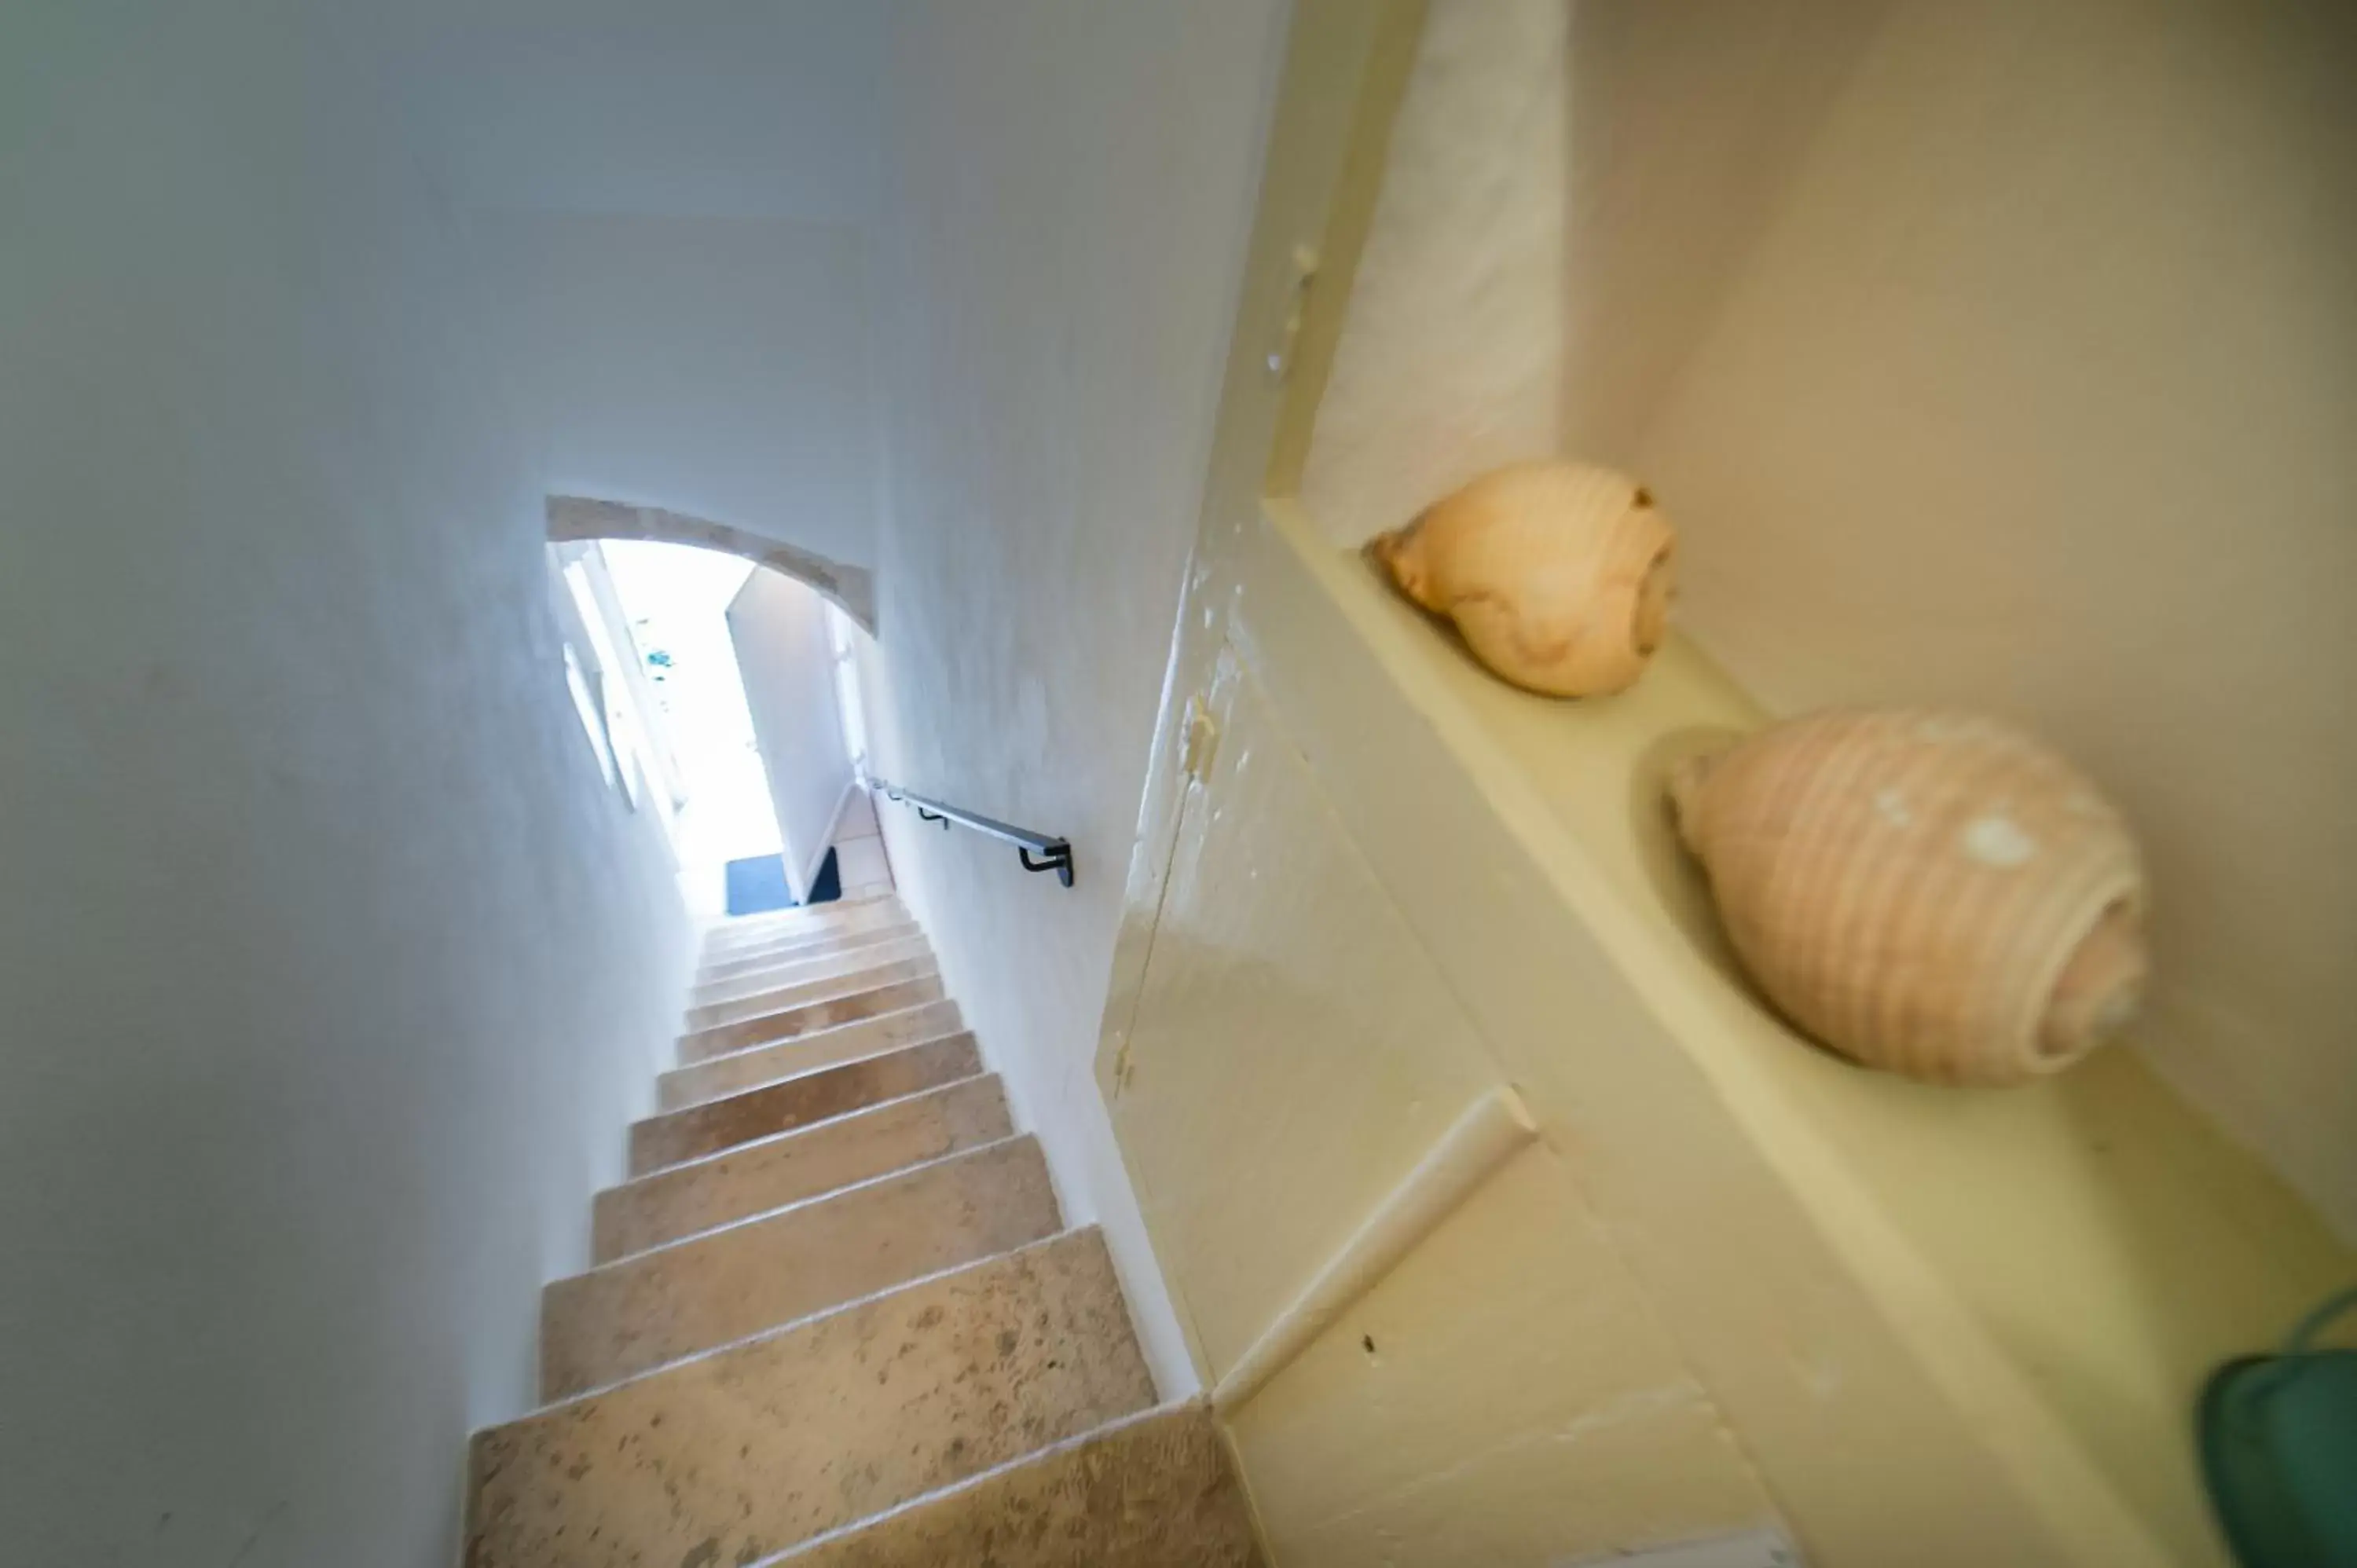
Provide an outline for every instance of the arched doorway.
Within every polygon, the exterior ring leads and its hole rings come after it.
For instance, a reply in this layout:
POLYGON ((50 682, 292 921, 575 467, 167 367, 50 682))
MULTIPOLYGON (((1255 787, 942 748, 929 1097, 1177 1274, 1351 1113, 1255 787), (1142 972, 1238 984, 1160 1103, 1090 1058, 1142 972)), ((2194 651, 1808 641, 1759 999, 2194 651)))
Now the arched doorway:
POLYGON ((872 573, 867 568, 839 564, 754 531, 660 509, 581 497, 552 496, 546 499, 547 537, 552 543, 616 539, 676 543, 731 553, 806 583, 874 636, 877 630, 872 573))

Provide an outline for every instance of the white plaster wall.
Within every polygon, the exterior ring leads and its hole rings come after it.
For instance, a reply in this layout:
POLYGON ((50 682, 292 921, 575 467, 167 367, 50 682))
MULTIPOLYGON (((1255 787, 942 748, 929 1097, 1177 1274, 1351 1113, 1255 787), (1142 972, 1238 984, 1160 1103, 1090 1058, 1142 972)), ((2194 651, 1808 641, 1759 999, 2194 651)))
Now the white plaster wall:
POLYGON ((1491 467, 1563 450, 1625 466, 1782 195, 1830 101, 1872 38, 1891 0, 1683 0, 1674 8, 1639 0, 1432 0, 1410 82, 1391 131, 1383 185, 1302 477, 1301 499, 1329 538, 1354 547, 1491 467))
POLYGON ((798 902, 806 898, 841 814, 853 793, 854 779, 844 735, 823 600, 808 585, 772 571, 756 570, 728 607, 726 617, 783 846, 789 886, 798 902))
POLYGON ((371 64, 393 78, 410 129, 407 143, 430 177, 462 207, 679 218, 775 217, 823 224, 859 224, 872 216, 877 184, 877 95, 891 5, 867 0, 671 0, 656 8, 634 0, 409 0, 370 17, 371 64))
POLYGON ((482 353, 486 324, 464 294, 464 235, 421 192, 376 114, 369 59, 317 20, 268 6, 104 8, 28 0, 0 26, 0 615, 11 649, 0 694, 0 1501, 8 1562, 424 1568, 454 1561, 466 1433, 529 1403, 539 1285, 586 1262, 587 1195, 620 1175, 624 1121, 644 1109, 692 954, 655 829, 604 786, 568 702, 554 637, 535 473, 482 353))
POLYGON ((1351 545, 1405 522, 1432 499, 1490 468, 1551 450, 1558 435, 1564 303, 1566 0, 1434 0, 1390 141, 1383 183, 1301 478, 1300 499, 1330 538, 1351 545))
POLYGON ((1194 1381, 1091 1071, 1157 693, 1200 499, 1281 27, 1274 0, 1157 7, 1027 0, 983 7, 941 0, 907 7, 887 59, 887 222, 881 263, 890 502, 879 542, 881 678, 863 669, 879 778, 1073 841, 1077 887, 1022 872, 1006 845, 922 826, 904 806, 881 808, 896 875, 939 950, 945 977, 1008 1085, 1021 1122, 1042 1136, 1070 1217, 1104 1225, 1157 1380, 1172 1393, 1194 1381))
POLYGON ((504 376, 514 395, 517 421, 548 474, 551 491, 659 507, 762 532, 847 565, 873 563, 877 438, 868 328, 867 247, 860 231, 844 224, 775 217, 577 212, 509 208, 470 211, 504 376))
POLYGON ((404 119, 404 150, 430 183, 470 216, 500 370, 513 392, 519 431, 544 464, 552 490, 659 507, 752 530, 849 565, 872 563, 877 459, 863 230, 872 220, 877 186, 877 89, 889 7, 868 0, 673 0, 656 9, 628 0, 410 0, 367 16, 366 59, 404 119))

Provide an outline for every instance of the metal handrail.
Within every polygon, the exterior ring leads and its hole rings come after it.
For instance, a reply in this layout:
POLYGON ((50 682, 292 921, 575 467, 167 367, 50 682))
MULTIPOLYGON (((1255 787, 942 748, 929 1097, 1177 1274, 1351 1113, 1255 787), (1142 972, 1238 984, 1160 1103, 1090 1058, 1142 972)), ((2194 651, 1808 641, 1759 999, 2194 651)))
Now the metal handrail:
POLYGON ((885 781, 870 778, 867 783, 890 800, 913 806, 922 821, 942 822, 945 830, 953 822, 1017 846, 1022 867, 1030 872, 1056 872, 1062 886, 1072 887, 1074 880, 1073 851, 1068 840, 1034 832, 969 811, 910 793, 885 781), (1035 852, 1042 857, 1034 861, 1035 852))

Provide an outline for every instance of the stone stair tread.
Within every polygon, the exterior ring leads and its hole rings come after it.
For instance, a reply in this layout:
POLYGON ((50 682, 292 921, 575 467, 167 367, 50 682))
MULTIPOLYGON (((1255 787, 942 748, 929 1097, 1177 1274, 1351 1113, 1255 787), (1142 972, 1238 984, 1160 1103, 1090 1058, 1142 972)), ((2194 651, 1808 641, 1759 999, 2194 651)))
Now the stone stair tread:
POLYGON ((714 962, 782 947, 839 940, 881 927, 901 925, 910 918, 903 909, 880 905, 861 907, 857 912, 834 920, 794 926, 772 926, 709 939, 698 953, 702 962, 714 962))
POLYGON ((546 1401, 563 1398, 930 1274, 1046 1239, 1061 1228, 1053 1190, 1037 1140, 1026 1134, 952 1155, 651 1249, 553 1283, 544 1291, 541 1393, 546 1401))
POLYGON ((860 906, 842 918, 797 925, 775 925, 711 936, 700 950, 700 958, 707 963, 783 946, 841 939, 879 928, 910 923, 912 917, 898 903, 879 902, 860 906))
POLYGON ((807 1126, 888 1100, 969 1077, 983 1070, 978 1047, 971 1034, 963 1034, 889 1050, 837 1065, 814 1069, 784 1079, 633 1122, 629 1133, 630 1175, 636 1176, 791 1128, 807 1126))
POLYGON ((929 951, 906 955, 848 970, 821 974, 806 980, 791 982, 732 1001, 692 1007, 684 1016, 690 1033, 739 1023, 843 994, 938 973, 937 961, 929 951))
POLYGON ((784 1080, 807 1071, 963 1032, 963 1025, 954 1003, 942 1000, 870 1016, 780 1041, 765 1042, 663 1072, 657 1080, 658 1109, 666 1112, 784 1080))
POLYGON ((758 1042, 734 1049, 700 1057, 681 1068, 667 1069, 661 1077, 699 1067, 733 1060, 750 1054, 781 1047, 813 1045, 847 1031, 884 1024, 888 1020, 909 1018, 937 1009, 955 1009, 957 1004, 947 996, 828 1025, 776 1039, 758 1042))
POLYGON ((690 1014, 751 999, 783 986, 931 953, 931 944, 921 932, 912 930, 875 942, 804 956, 791 957, 736 976, 694 985, 689 998, 690 1014))
POLYGON ((866 898, 833 900, 727 917, 706 929, 707 938, 767 926, 794 924, 838 918, 849 912, 877 904, 897 903, 897 894, 888 892, 866 898))
POLYGON ((1002 1087, 994 1074, 978 1074, 946 1085, 890 1100, 807 1127, 791 1129, 664 1168, 599 1192, 593 1209, 593 1259, 601 1263, 1008 1135, 1014 1131, 1002 1087))
POLYGON ((734 952, 700 959, 694 983, 699 988, 729 983, 752 974, 790 964, 839 958, 893 943, 923 939, 924 932, 912 922, 892 922, 827 937, 801 939, 748 947, 734 952))
POLYGON ((944 992, 938 973, 851 989, 748 1019, 682 1035, 678 1042, 678 1058, 683 1065, 759 1044, 795 1037, 828 1026, 942 998, 944 992))
POLYGON ((993 1568, 1259 1568, 1263 1564, 1243 1487, 1211 1413, 1200 1402, 1163 1405, 1112 1422, 762 1559, 754 1568, 924 1568, 949 1563, 988 1563, 993 1568))
POLYGON ((659 1079, 660 1112, 629 1129, 629 1179, 596 1197, 592 1268, 547 1285, 542 1303, 542 1410, 476 1433, 468 1447, 466 1568, 739 1568, 758 1563, 868 1566, 974 1562, 1012 1568, 1259 1564, 1248 1503, 1218 1427, 1200 1403, 1159 1407, 1103 1236, 1092 1227, 1066 1231, 1038 1139, 1016 1133, 1005 1092, 945 993, 929 941, 895 895, 755 918, 707 931, 674 1068, 659 1079))
POLYGON ((650 1371, 477 1434, 470 1445, 465 1558, 468 1568, 617 1568, 645 1563, 742 1564, 1150 1405, 1154 1393, 1102 1238, 1092 1227, 963 1266, 650 1371))
MULTIPOLYGON (((794 994, 751 1013, 741 1013, 718 1023, 683 1029, 679 1040, 683 1051, 707 1056, 807 1030, 811 1023, 799 1016, 808 1010, 866 996, 870 993, 939 979, 929 957, 921 961, 904 961, 878 968, 889 972, 853 972, 792 988, 794 994)), ((851 1016, 868 1015, 855 1009, 851 1016)))

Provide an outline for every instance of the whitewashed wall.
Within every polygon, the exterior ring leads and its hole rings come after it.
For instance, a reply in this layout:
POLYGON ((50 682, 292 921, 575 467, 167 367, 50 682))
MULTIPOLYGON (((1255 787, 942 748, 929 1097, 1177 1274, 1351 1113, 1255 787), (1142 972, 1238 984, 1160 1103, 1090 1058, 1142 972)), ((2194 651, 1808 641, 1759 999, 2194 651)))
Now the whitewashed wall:
POLYGON ((531 1402, 540 1285, 587 1263, 588 1195, 623 1174, 623 1123, 649 1108, 694 945, 654 826, 605 785, 568 698, 552 614, 538 473, 499 392, 461 228, 416 180, 345 37, 263 8, 31 5, 0 22, 0 618, 11 650, 0 696, 0 1465, 7 1561, 419 1567, 455 1561, 466 1434, 531 1402))
POLYGON ((1077 887, 1021 871, 1009 846, 924 826, 905 808, 885 807, 883 820, 899 884, 934 939, 945 976, 1008 1086, 1020 1121, 1043 1138, 1069 1217, 1104 1225, 1157 1375, 1168 1393, 1193 1381, 1091 1069, 1158 690, 1200 495, 1281 30, 1278 5, 1112 6, 1038 1, 978 7, 949 1, 907 7, 888 58, 888 152, 880 280, 890 500, 878 550, 881 680, 868 682, 878 775, 905 788, 1072 839, 1079 855, 1077 887))
POLYGON ((806 898, 844 809, 853 794, 854 776, 845 746, 823 600, 808 585, 773 571, 754 571, 727 609, 726 619, 783 845, 789 887, 798 901, 806 898))

